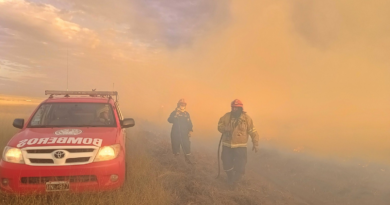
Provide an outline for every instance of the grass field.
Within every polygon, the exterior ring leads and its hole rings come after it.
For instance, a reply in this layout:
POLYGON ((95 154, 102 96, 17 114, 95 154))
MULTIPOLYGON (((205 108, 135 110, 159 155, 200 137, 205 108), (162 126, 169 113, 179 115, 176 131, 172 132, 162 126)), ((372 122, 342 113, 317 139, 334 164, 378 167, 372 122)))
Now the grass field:
MULTIPOLYGON (((158 128, 149 123, 138 120, 136 126, 128 130, 127 153, 127 181, 122 189, 110 192, 74 194, 66 192, 32 196, 12 196, 0 193, 0 204, 43 205, 50 204, 61 205, 132 204, 184 204, 189 205, 193 204, 254 205, 309 205, 313 204, 320 205, 352 204, 357 205, 375 204, 380 205, 388 204, 390 197, 388 193, 390 189, 390 167, 378 164, 342 163, 317 158, 300 153, 284 152, 265 146, 256 154, 248 151, 248 161, 246 174, 236 189, 231 189, 226 183, 225 173, 221 172, 221 177, 215 178, 217 171, 216 148, 215 143, 202 141, 192 140, 192 152, 195 164, 190 166, 185 162, 182 155, 177 157, 172 155, 169 139, 169 133, 158 128)), ((18 130, 12 127, 13 118, 28 118, 35 106, 0 106, 0 149, 3 149, 7 142, 18 130)))
MULTIPOLYGON (((128 139, 127 148, 127 158, 128 162, 127 173, 127 181, 122 189, 115 191, 99 193, 85 193, 81 194, 63 193, 57 193, 39 196, 12 196, 0 193, 0 204, 36 205, 47 204, 64 204, 68 205, 89 204, 93 205, 100 204, 172 204, 172 194, 163 188, 162 181, 157 177, 161 169, 154 163, 154 159, 147 153, 143 143, 140 143, 142 132, 138 129, 130 130, 130 135, 128 139)), ((36 106, 16 105, 0 106, 0 145, 1 153, 8 140, 19 130, 12 127, 13 118, 22 118, 26 119, 36 106)))
MULTIPOLYGON (((122 189, 115 191, 99 193, 90 193, 76 194, 63 192, 32 196, 12 196, 0 193, 0 204, 36 205, 47 204, 72 205, 81 204, 86 205, 109 204, 212 204, 234 205, 239 204, 286 204, 286 200, 290 201, 288 193, 272 192, 275 188, 258 179, 244 180, 243 185, 232 191, 226 184, 224 173, 219 179, 215 179, 216 173, 216 162, 214 154, 201 149, 194 151, 197 164, 189 165, 184 162, 183 156, 173 157, 170 146, 168 133, 159 131, 147 122, 138 122, 137 126, 128 130, 127 153, 127 181, 122 189), (265 196, 275 198, 270 202, 265 196)), ((18 130, 12 127, 13 118, 27 118, 36 106, 1 106, 0 111, 0 144, 1 150, 7 142, 18 130)))

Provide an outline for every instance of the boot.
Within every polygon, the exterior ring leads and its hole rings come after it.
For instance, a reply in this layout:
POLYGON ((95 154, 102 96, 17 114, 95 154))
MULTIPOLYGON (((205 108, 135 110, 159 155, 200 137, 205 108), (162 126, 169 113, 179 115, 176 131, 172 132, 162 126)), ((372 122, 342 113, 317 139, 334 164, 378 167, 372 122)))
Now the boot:
POLYGON ((186 153, 185 157, 185 161, 189 164, 193 164, 191 160, 190 159, 190 155, 187 155, 186 153))
POLYGON ((227 176, 227 183, 230 185, 232 185, 234 181, 233 178, 234 178, 234 174, 233 170, 228 171, 226 172, 227 176))
POLYGON ((235 173, 233 177, 233 183, 236 184, 240 182, 242 178, 243 175, 239 173, 235 173))

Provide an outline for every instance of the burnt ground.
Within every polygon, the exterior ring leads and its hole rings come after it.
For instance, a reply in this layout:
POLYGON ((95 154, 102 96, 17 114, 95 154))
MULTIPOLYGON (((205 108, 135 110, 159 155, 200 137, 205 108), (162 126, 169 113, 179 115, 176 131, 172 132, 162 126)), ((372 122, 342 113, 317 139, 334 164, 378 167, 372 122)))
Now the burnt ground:
POLYGON ((390 204, 390 167, 383 165, 356 160, 347 162, 341 162, 333 160, 326 160, 312 157, 297 153, 285 153, 271 149, 263 148, 262 152, 256 156, 252 155, 249 167, 257 174, 265 178, 271 183, 290 193, 308 204, 322 204, 326 205, 337 204, 365 205, 374 204, 390 204))
POLYGON ((285 152, 272 148, 263 146, 257 154, 248 151, 247 172, 243 180, 235 189, 231 189, 225 182, 225 173, 221 172, 221 176, 216 180, 217 170, 217 140, 206 142, 193 139, 192 144, 194 160, 197 164, 191 165, 185 164, 183 155, 176 157, 172 156, 168 133, 144 131, 145 141, 149 148, 149 152, 155 159, 161 170, 158 177, 166 189, 172 193, 176 204, 271 204, 276 205, 281 204, 296 205, 324 205, 349 204, 353 205, 390 204, 390 169, 384 165, 369 164, 361 162, 338 162, 334 160, 327 160, 308 156, 302 153, 285 152))

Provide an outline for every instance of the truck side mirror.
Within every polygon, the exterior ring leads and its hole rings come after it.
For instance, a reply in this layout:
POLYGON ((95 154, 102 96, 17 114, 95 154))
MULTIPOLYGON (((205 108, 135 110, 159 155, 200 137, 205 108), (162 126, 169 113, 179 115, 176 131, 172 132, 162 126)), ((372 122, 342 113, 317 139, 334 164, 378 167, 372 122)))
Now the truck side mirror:
POLYGON ((126 118, 121 121, 121 126, 122 128, 126 128, 133 127, 135 124, 135 122, 133 118, 126 118))
POLYGON ((13 126, 16 128, 22 129, 24 125, 24 119, 22 119, 18 118, 13 121, 13 126))

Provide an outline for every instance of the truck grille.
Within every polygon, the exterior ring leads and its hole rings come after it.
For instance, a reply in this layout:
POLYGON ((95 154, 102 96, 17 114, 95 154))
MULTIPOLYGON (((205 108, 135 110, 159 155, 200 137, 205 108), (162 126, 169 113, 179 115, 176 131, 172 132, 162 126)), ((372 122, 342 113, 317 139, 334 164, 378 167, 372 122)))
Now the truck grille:
POLYGON ((21 179, 21 183, 24 184, 45 184, 46 182, 57 181, 68 181, 71 183, 80 183, 93 182, 97 182, 97 177, 94 175, 77 175, 75 176, 60 176, 40 177, 22 177, 21 179))
POLYGON ((43 163, 54 164, 54 160, 50 159, 36 159, 30 158, 30 162, 33 163, 43 163))
POLYGON ((55 166, 74 165, 78 165, 92 163, 100 147, 90 146, 51 146, 49 147, 31 147, 23 148, 22 151, 23 156, 27 165, 36 166, 55 166))
POLYGON ((90 157, 82 157, 80 158, 70 158, 66 159, 66 163, 74 163, 81 162, 85 162, 89 161, 90 157))

